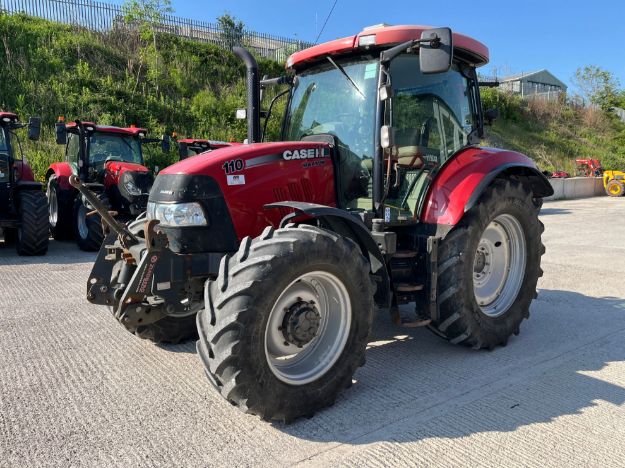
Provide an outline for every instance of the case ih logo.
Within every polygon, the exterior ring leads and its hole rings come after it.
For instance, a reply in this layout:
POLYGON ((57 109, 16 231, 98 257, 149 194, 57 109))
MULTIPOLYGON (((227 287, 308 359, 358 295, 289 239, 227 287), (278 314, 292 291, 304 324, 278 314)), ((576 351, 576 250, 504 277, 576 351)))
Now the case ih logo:
POLYGON ((311 159, 327 157, 328 155, 325 149, 302 149, 298 150, 288 150, 284 151, 282 156, 284 160, 309 159, 311 159))

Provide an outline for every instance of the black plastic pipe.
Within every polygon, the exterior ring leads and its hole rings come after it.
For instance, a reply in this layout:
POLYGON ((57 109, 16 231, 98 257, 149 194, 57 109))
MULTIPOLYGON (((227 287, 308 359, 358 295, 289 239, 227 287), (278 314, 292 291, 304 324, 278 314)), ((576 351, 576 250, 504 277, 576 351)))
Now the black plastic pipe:
POLYGON ((247 108, 248 130, 248 143, 256 143, 261 141, 260 128, 260 84, 259 71, 257 63, 253 56, 245 49, 241 47, 233 47, 233 53, 245 63, 247 75, 247 108))

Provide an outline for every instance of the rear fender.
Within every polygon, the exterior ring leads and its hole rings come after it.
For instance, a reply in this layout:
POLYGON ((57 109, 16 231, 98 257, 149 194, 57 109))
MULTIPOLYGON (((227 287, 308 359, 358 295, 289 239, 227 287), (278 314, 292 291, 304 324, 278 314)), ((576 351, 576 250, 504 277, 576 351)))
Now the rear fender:
POLYGON ((391 298, 390 293, 390 281, 386 267, 384 257, 366 225, 359 219, 345 211, 337 208, 310 203, 286 201, 265 205, 265 208, 290 208, 296 211, 284 217, 279 226, 283 227, 295 218, 301 218, 304 214, 307 218, 319 220, 325 228, 351 239, 358 244, 364 256, 369 260, 371 272, 376 281, 377 289, 374 297, 376 304, 380 307, 389 307, 391 298))
POLYGON ((548 180, 537 168, 534 162, 526 156, 519 153, 489 148, 470 148, 458 154, 448 161, 437 175, 426 196, 424 207, 420 220, 426 225, 438 226, 440 232, 447 231, 461 220, 465 213, 475 205, 486 188, 497 178, 516 178, 530 190, 536 198, 540 198, 552 195, 553 190, 548 180))
POLYGON ((30 182, 34 182, 35 180, 34 175, 32 169, 29 164, 21 160, 16 160, 14 166, 17 172, 19 181, 30 182))

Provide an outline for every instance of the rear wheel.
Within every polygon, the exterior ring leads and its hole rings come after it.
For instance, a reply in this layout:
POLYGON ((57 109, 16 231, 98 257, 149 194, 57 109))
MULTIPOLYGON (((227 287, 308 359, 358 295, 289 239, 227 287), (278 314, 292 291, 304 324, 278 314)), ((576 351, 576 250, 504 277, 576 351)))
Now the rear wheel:
POLYGON ((19 255, 33 256, 36 255, 43 255, 47 252, 49 239, 48 210, 47 200, 45 194, 41 191, 37 190, 29 191, 24 190, 19 192, 17 197, 18 203, 20 225, 17 230, 16 241, 16 248, 19 255))
POLYGON ((55 240, 68 240, 72 238, 74 233, 71 204, 68 206, 61 194, 58 185, 58 180, 54 174, 48 180, 46 193, 48 201, 49 210, 48 214, 51 234, 55 240))
MULTIPOLYGON (((75 201, 74 208, 75 231, 77 243, 80 249, 84 251, 98 251, 104 239, 101 221, 101 217, 96 213, 87 216, 93 210, 85 205, 82 200, 82 197, 78 196, 75 201)), ((99 194, 98 196, 101 202, 108 207, 108 199, 105 194, 99 194)))
POLYGON ((613 179, 606 184, 605 190, 608 196, 615 197, 623 196, 625 193, 625 184, 619 180, 613 179))
POLYGON ((369 274, 369 265, 356 244, 329 231, 309 226, 301 226, 275 230, 268 228, 256 240, 244 239, 238 252, 222 259, 218 280, 208 283, 206 309, 199 312, 197 321, 199 333, 198 350, 210 380, 223 397, 245 412, 258 415, 267 420, 291 421, 300 416, 311 416, 318 410, 332 404, 340 392, 351 385, 354 372, 362 364, 373 315, 374 286, 369 274))
POLYGON ((538 218, 539 209, 532 198, 532 193, 517 181, 498 180, 483 194, 476 206, 466 213, 463 219, 443 240, 439 253, 438 303, 439 317, 430 327, 433 331, 454 343, 479 348, 492 348, 498 345, 505 345, 512 334, 518 334, 522 320, 529 317, 529 307, 536 294, 537 280, 543 274, 539 264, 545 249, 541 242, 541 235, 544 229, 538 218))

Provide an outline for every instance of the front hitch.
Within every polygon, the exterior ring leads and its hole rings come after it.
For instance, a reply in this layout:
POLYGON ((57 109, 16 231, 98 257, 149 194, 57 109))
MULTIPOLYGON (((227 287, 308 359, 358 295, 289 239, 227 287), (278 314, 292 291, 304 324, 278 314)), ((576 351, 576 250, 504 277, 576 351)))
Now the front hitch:
POLYGON ((81 182, 79 178, 75 175, 71 175, 69 179, 69 183, 80 192, 83 196, 99 215, 109 228, 119 236, 119 240, 123 246, 127 248, 138 243, 139 239, 123 224, 117 221, 100 200, 97 195, 81 182))

